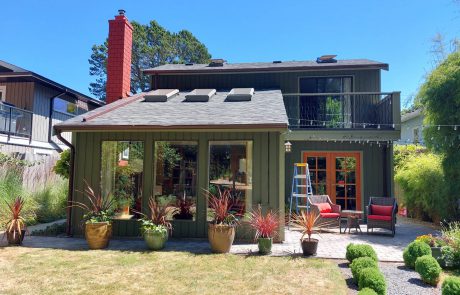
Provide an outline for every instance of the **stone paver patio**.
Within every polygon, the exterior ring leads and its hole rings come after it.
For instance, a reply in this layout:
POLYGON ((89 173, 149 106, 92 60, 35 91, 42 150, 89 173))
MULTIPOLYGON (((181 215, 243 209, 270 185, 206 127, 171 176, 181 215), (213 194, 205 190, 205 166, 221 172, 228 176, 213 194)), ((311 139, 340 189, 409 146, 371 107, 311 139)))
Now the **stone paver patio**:
MULTIPOLYGON (((402 252, 405 246, 412 241, 419 235, 431 233, 437 233, 434 228, 407 220, 403 218, 399 218, 395 238, 377 231, 372 235, 366 235, 366 225, 360 225, 364 234, 358 234, 353 232, 350 234, 339 234, 338 229, 330 232, 320 234, 319 238, 320 240, 318 248, 317 257, 321 258, 344 259, 347 244, 352 242, 355 243, 364 243, 372 245, 376 251, 380 261, 393 262, 402 262, 402 252)), ((45 248, 55 248, 73 250, 83 250, 88 248, 85 240, 81 238, 70 238, 27 236, 24 241, 24 247, 45 248)), ((164 251, 185 251, 195 253, 210 253, 208 241, 204 240, 181 240, 171 239, 168 243, 164 251)), ((301 249, 299 241, 301 233, 294 230, 286 230, 286 242, 274 244, 272 255, 276 256, 297 254, 301 253, 301 249)), ((109 250, 138 251, 145 251, 145 245, 143 241, 139 239, 126 240, 120 239, 115 239, 110 242, 109 250)), ((248 254, 257 252, 257 244, 237 243, 232 246, 231 252, 235 254, 248 254)), ((0 246, 6 246, 6 239, 0 240, 0 246)))

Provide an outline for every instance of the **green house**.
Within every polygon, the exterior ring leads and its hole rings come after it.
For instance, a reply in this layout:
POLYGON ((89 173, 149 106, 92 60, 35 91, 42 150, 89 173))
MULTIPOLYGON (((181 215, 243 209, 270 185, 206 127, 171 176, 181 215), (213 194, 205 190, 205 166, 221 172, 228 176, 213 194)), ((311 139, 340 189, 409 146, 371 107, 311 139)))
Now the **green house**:
MULTIPOLYGON (((280 212, 282 221, 290 195, 294 163, 308 162, 314 194, 328 194, 334 202, 349 210, 364 210, 370 196, 393 197, 393 167, 392 156, 393 142, 400 138, 400 92, 381 92, 381 70, 388 70, 387 64, 364 59, 354 60, 336 60, 330 56, 324 56, 314 61, 247 63, 227 63, 223 60, 213 60, 208 64, 168 64, 143 71, 151 77, 151 91, 129 95, 130 59, 130 24, 122 14, 109 22, 109 31, 124 29, 123 34, 109 34, 109 48, 107 94, 107 105, 54 126, 58 137, 67 132, 72 132, 72 144, 63 140, 71 148, 73 161, 69 197, 70 201, 84 201, 82 192, 86 180, 98 192, 115 196, 120 213, 114 224, 114 236, 139 236, 139 212, 148 213, 148 198, 182 209, 172 218, 174 237, 206 238, 209 215, 206 192, 216 193, 220 189, 232 189, 236 197, 232 208, 241 218, 242 224, 237 231, 237 239, 249 239, 252 235, 245 222, 245 214, 260 205, 264 211, 270 209, 280 212)), ((81 224, 83 213, 78 207, 68 211, 68 234, 83 235, 81 224)), ((278 238, 284 240, 284 226, 278 238)))

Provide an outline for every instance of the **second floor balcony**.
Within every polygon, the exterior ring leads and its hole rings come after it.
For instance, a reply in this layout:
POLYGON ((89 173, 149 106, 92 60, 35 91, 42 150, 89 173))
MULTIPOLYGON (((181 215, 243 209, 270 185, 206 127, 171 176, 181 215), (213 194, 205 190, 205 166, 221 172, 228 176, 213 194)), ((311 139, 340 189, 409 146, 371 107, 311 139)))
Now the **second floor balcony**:
POLYGON ((373 92, 351 92, 349 93, 291 93, 283 94, 287 113, 289 120, 289 127, 291 130, 328 129, 338 130, 342 129, 399 130, 400 126, 400 92, 379 93, 373 92))
POLYGON ((29 111, 15 107, 5 103, 0 103, 0 133, 8 136, 16 136, 31 139, 32 133, 33 117, 33 113, 29 111))

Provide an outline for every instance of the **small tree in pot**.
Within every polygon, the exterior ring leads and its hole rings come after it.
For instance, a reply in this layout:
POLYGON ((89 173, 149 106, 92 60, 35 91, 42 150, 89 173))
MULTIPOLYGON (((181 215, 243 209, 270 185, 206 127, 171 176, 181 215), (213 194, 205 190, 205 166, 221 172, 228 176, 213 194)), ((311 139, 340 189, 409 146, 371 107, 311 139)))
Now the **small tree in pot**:
POLYGON ((311 238, 312 234, 317 232, 317 228, 318 224, 319 216, 317 213, 311 211, 309 212, 301 211, 300 214, 294 214, 293 219, 295 226, 302 231, 302 235, 300 240, 302 248, 303 253, 305 256, 316 255, 318 242, 318 239, 311 238), (304 238, 307 234, 308 238, 304 238))
POLYGON ((225 190, 223 191, 219 189, 218 191, 218 195, 213 194, 206 190, 206 194, 208 198, 208 203, 211 210, 212 219, 208 225, 208 237, 212 252, 217 253, 228 253, 234 240, 235 234, 235 228, 238 224, 238 220, 232 212, 231 210, 233 203, 233 197, 230 189, 225 190))
POLYGON ((150 216, 148 217, 145 216, 141 221, 141 232, 143 236, 148 248, 152 250, 158 250, 163 249, 168 239, 168 231, 172 231, 172 225, 167 219, 168 216, 172 216, 177 212, 177 208, 166 205, 168 204, 161 205, 155 201, 154 197, 150 197, 149 202, 150 216))
POLYGON ((114 202, 109 193, 104 196, 100 194, 96 194, 86 181, 85 182, 86 187, 83 193, 87 198, 89 205, 81 202, 72 201, 70 206, 81 208, 86 212, 83 217, 85 224, 85 237, 90 249, 103 249, 108 246, 112 233, 112 219, 114 215, 113 206, 114 208, 114 202))
POLYGON ((257 211, 255 210, 249 214, 249 223, 251 227, 255 229, 255 240, 257 240, 258 244, 259 253, 265 255, 271 253, 272 243, 273 245, 273 239, 276 234, 279 227, 280 220, 278 215, 270 210, 267 214, 263 215, 260 204, 257 211))
POLYGON ((6 223, 6 227, 4 235, 6 235, 7 239, 9 245, 21 245, 23 241, 26 230, 25 222, 21 214, 22 209, 24 205, 25 201, 23 198, 18 196, 11 203, 7 203, 8 208, 11 214, 11 219, 6 223))

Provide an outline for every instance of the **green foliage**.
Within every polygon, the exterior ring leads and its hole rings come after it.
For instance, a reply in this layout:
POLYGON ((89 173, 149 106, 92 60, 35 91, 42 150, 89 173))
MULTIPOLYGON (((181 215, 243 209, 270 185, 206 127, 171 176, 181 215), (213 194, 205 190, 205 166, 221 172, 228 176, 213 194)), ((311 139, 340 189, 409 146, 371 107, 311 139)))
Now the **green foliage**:
POLYGON ((52 185, 48 184, 42 189, 38 191, 31 194, 31 198, 35 204, 35 208, 36 222, 41 223, 45 223, 60 219, 65 218, 66 214, 67 199, 68 189, 68 182, 64 180, 59 180, 52 185))
POLYGON ((422 154, 426 153, 426 148, 422 146, 414 144, 402 145, 395 144, 394 147, 393 156, 394 166, 395 172, 397 172, 404 167, 404 165, 409 158, 416 157, 422 154))
POLYGON ((459 216, 459 209, 456 202, 460 197, 460 126, 455 131, 453 127, 441 126, 442 125, 455 125, 460 123, 460 112, 458 111, 460 107, 460 52, 454 52, 447 57, 427 78, 425 82, 420 89, 417 99, 424 109, 425 119, 425 125, 431 125, 423 130, 424 137, 428 148, 435 152, 443 154, 442 165, 446 181, 448 201, 447 211, 447 215, 452 217, 459 216))
POLYGON ((70 169, 70 158, 71 156, 70 149, 66 149, 68 150, 64 150, 60 155, 60 158, 56 163, 53 169, 54 172, 59 175, 66 179, 69 179, 70 169))
MULTIPOLYGON (((143 74, 142 69, 150 68, 169 63, 207 63, 211 57, 205 45, 198 40, 192 33, 186 30, 182 30, 177 33, 171 32, 167 30, 155 21, 151 21, 149 24, 143 25, 132 20, 133 30, 132 59, 131 70, 131 92, 135 93, 149 89, 149 76, 143 74)), ((95 76, 96 80, 90 84, 89 90, 95 97, 105 100, 106 76, 107 54, 108 42, 106 41, 100 45, 93 45, 91 56, 89 60, 90 67, 89 71, 91 76, 95 76)))
POLYGON ((364 244, 355 244, 351 243, 347 245, 346 252, 346 258, 349 262, 353 262, 355 258, 364 257, 369 257, 376 261, 378 261, 377 255, 375 251, 372 247, 372 246, 364 244))
POLYGON ((358 282, 360 274, 363 269, 371 267, 378 268, 378 265, 376 260, 370 257, 360 257, 355 259, 354 259, 352 263, 351 262, 350 267, 353 277, 357 283, 358 282))
POLYGON ((402 168, 398 169, 395 176, 395 180, 404 191, 401 202, 403 206, 407 207, 410 212, 415 212, 421 215, 427 215, 429 218, 434 219, 447 217, 446 213, 451 205, 448 200, 445 188, 444 174, 441 163, 443 159, 439 156, 431 153, 421 153, 421 154, 409 156, 401 160, 405 163, 401 164, 402 168))
POLYGON ((430 255, 424 255, 416 259, 415 265, 415 269, 419 274, 424 282, 428 284, 436 286, 439 281, 440 276, 442 269, 436 259, 430 255))
POLYGON ((426 255, 431 255, 431 250, 430 246, 425 243, 421 241, 413 241, 404 249, 403 253, 403 257, 405 265, 410 268, 414 269, 417 258, 426 255))
POLYGON ((358 295, 379 295, 372 289, 367 287, 362 289, 358 292, 358 295))
POLYGON ((141 220, 141 233, 143 234, 147 231, 157 234, 167 235, 168 231, 168 229, 165 225, 159 224, 155 224, 152 220, 142 219, 141 220))
POLYGON ((381 295, 385 295, 386 293, 386 289, 387 287, 385 279, 383 275, 377 268, 371 267, 370 268, 366 268, 361 271, 358 284, 359 290, 361 290, 365 288, 369 288, 373 290, 378 294, 381 295))
POLYGON ((442 295, 456 295, 460 294, 460 277, 448 276, 444 281, 441 288, 442 292, 442 295))
POLYGON ((442 255, 442 259, 444 260, 446 267, 460 268, 460 222, 456 221, 457 222, 452 222, 442 228, 442 235, 443 239, 447 241, 447 246, 442 247, 441 251, 442 255))

